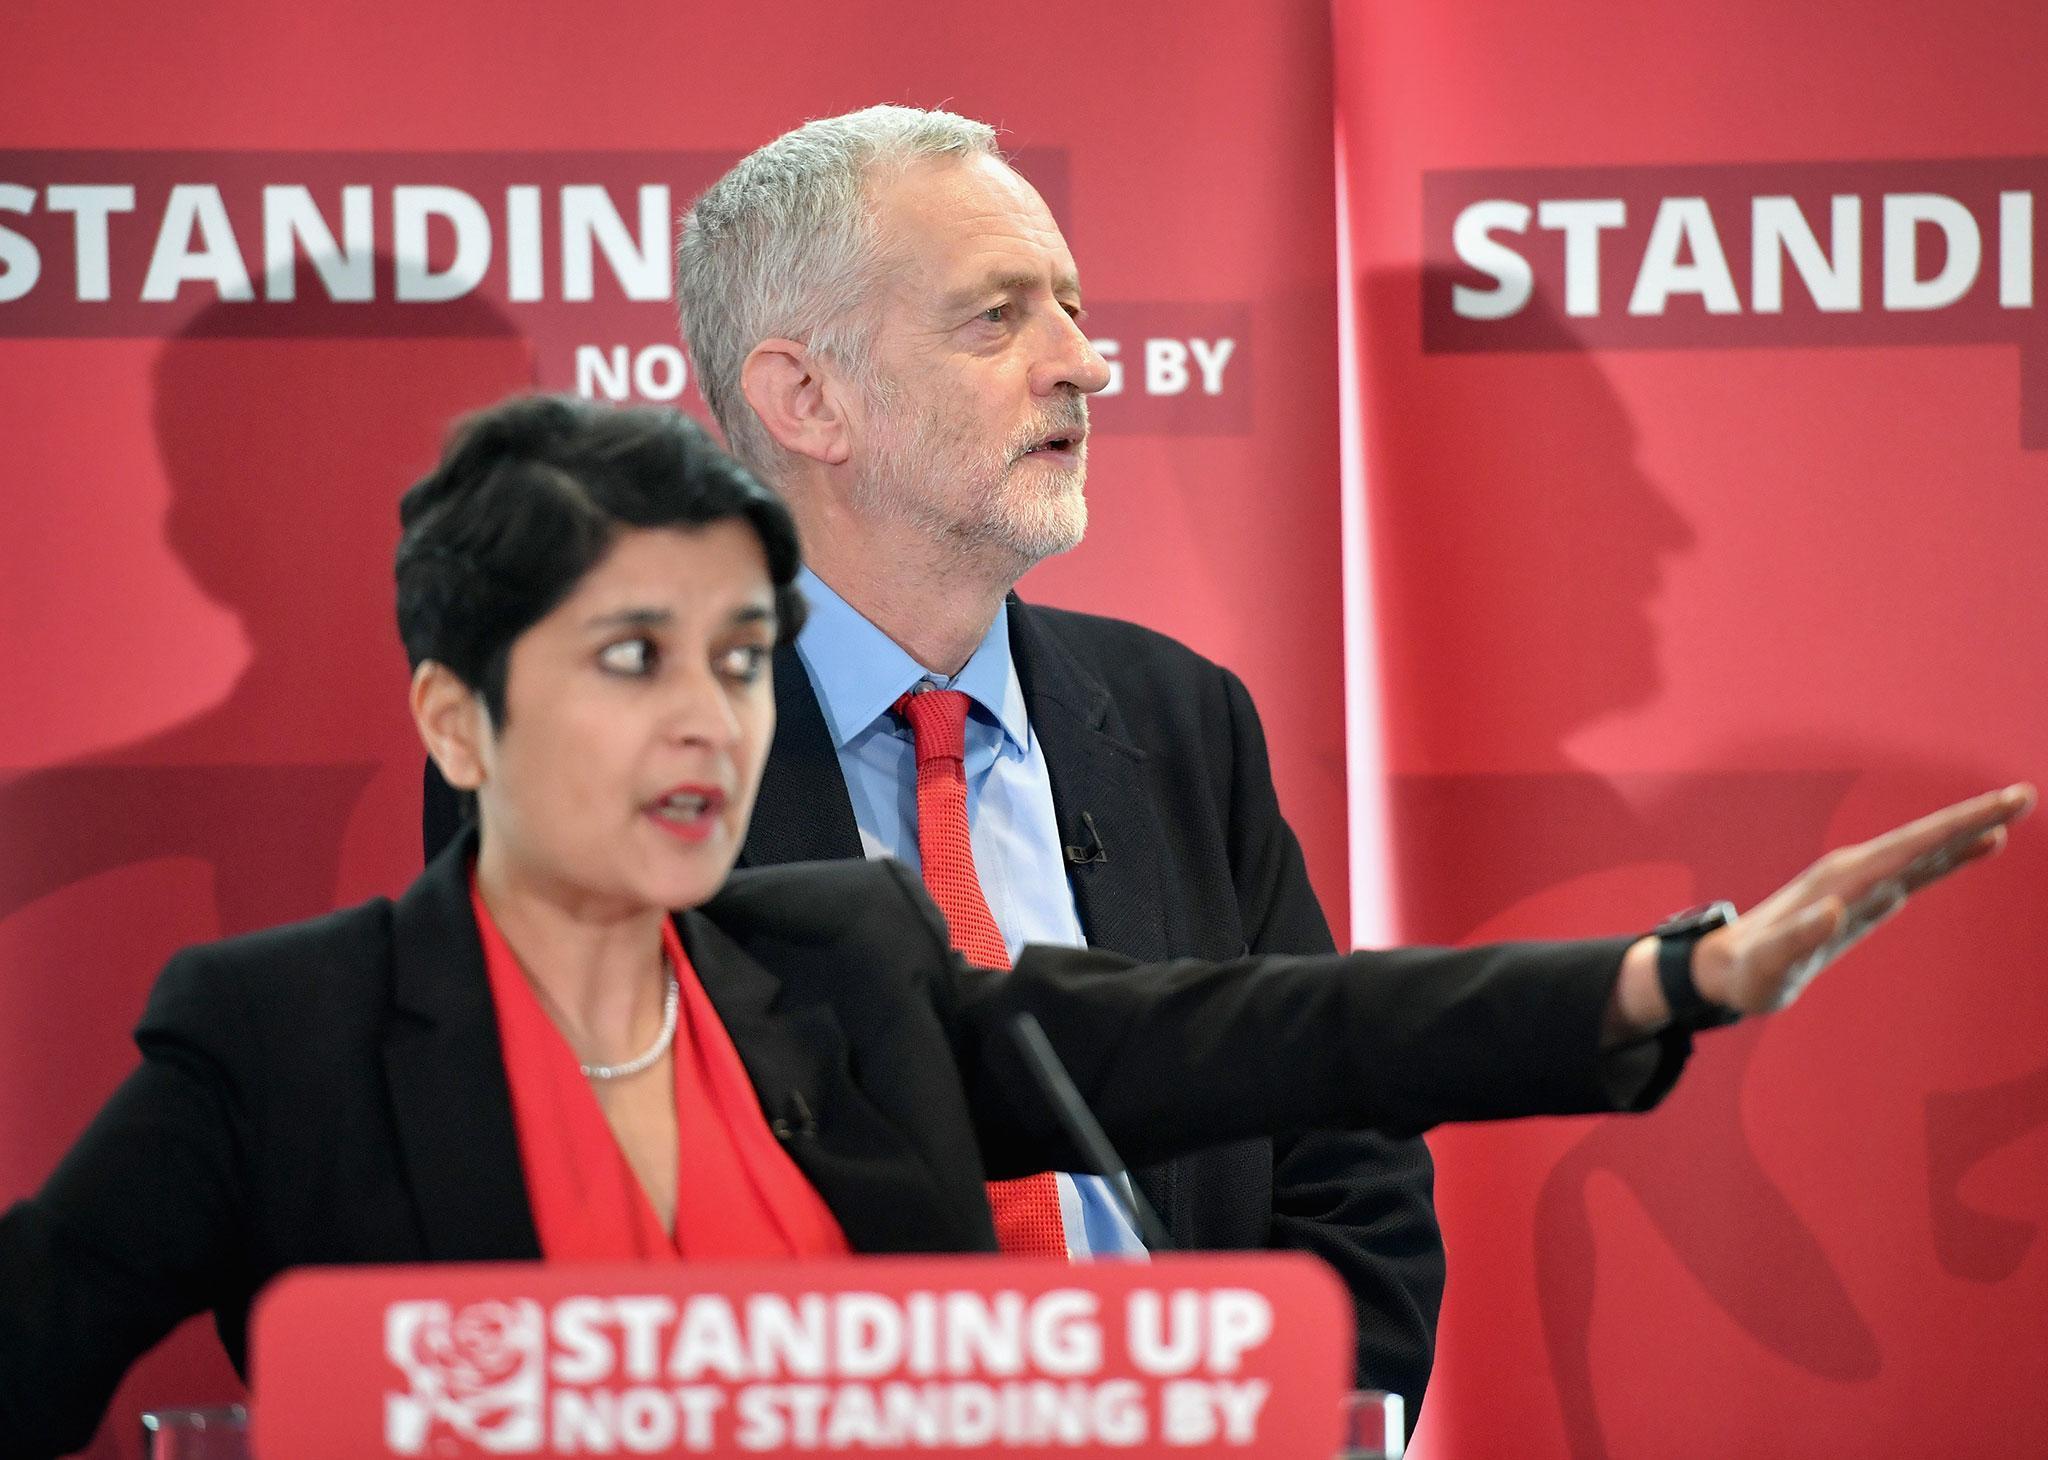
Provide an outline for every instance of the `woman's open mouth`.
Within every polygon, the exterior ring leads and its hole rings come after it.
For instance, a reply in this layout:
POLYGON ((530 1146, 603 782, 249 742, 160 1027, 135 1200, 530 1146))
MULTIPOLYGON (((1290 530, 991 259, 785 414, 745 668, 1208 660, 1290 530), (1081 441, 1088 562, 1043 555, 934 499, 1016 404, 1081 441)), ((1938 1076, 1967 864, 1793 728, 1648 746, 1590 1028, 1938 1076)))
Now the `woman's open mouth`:
POLYGON ((727 799, 724 790, 712 786, 686 785, 673 788, 647 807, 646 814, 659 828, 681 840, 695 842, 705 840, 716 828, 727 799))

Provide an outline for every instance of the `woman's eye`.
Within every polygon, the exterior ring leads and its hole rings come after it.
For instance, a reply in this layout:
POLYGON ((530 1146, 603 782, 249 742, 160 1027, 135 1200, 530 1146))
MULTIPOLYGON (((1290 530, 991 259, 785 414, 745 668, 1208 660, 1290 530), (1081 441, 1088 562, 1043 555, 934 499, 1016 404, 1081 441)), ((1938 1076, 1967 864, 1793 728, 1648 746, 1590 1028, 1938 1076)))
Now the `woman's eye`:
POLYGON ((656 651, 652 641, 642 636, 610 644, 600 651, 598 658, 599 665, 609 672, 622 675, 643 676, 651 671, 656 661, 656 651))
POLYGON ((742 683, 751 683, 759 678, 769 662, 769 650, 759 645, 741 645, 726 650, 717 661, 718 671, 727 678, 742 683))

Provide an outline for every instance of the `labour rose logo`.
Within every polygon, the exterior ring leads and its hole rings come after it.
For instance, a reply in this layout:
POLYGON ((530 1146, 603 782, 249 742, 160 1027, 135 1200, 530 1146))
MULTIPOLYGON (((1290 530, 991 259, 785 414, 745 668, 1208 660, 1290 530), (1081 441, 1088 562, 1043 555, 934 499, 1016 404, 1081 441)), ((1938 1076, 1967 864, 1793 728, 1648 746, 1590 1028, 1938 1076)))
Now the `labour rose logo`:
POLYGON ((386 1394, 385 1443, 394 1454, 411 1455, 461 1453, 464 1448, 494 1455, 538 1451, 542 1440, 545 1325, 542 1307, 529 1299, 513 1302, 479 1301, 454 1310, 445 1301, 400 1302, 387 1309, 385 1352, 409 1383, 411 1392, 386 1394))

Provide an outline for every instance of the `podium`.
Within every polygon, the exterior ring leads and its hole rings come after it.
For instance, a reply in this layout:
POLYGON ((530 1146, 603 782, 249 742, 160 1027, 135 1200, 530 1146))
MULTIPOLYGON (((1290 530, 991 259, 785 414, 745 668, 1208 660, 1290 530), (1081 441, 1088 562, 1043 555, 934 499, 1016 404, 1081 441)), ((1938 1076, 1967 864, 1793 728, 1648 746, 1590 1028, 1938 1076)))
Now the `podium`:
POLYGON ((251 1352, 251 1436, 256 1460, 374 1460, 378 1457, 665 1455, 1061 1456, 1320 1457, 1338 1453, 1354 1348, 1350 1304, 1332 1273, 1306 1255, 1256 1253, 1072 1265, 991 1257, 881 1258, 778 1264, 577 1267, 533 1264, 301 1270, 281 1278, 256 1305, 251 1352))

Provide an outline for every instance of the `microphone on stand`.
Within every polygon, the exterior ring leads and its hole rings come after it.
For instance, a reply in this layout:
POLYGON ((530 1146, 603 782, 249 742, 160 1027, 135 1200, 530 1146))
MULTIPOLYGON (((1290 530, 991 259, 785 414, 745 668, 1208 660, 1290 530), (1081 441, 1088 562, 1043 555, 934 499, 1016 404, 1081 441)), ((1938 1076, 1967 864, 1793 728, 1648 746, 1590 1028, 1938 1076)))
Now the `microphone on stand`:
POLYGON ((1012 1019, 1011 1030, 1019 1051, 1049 1101, 1062 1129, 1097 1172, 1111 1179, 1106 1183, 1117 1195, 1133 1227, 1149 1251, 1171 1251, 1175 1244, 1089 1109, 1035 1016, 1025 1011, 1012 1019))

